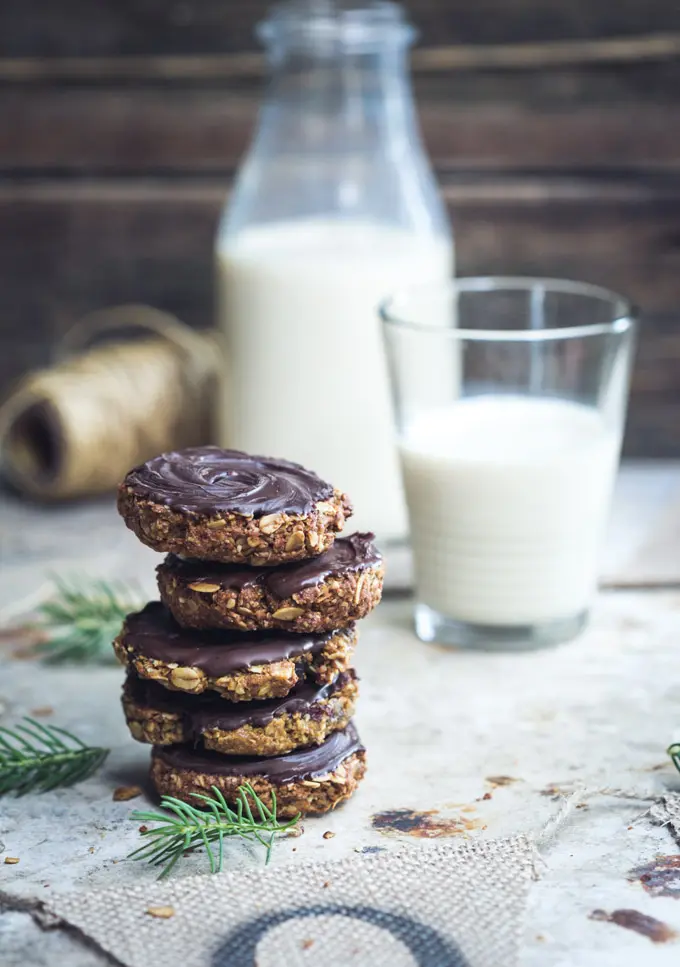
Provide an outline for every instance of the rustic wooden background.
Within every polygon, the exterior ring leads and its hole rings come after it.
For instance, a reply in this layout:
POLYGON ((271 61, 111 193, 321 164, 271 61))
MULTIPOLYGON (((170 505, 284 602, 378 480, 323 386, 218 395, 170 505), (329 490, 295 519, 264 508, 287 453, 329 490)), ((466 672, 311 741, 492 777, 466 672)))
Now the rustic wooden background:
MULTIPOLYGON (((251 30, 268 5, 258 0, 0 0, 0 390, 27 367, 47 362, 61 333, 81 312, 131 299, 171 310, 195 326, 210 325, 212 311, 211 249, 217 217, 238 159, 248 142, 262 82, 262 65, 251 30)), ((680 457, 680 2, 673 0, 411 0, 411 12, 423 35, 414 57, 415 80, 425 137, 456 227, 460 271, 557 274, 603 283, 627 293, 645 310, 626 449, 634 455, 680 457)))

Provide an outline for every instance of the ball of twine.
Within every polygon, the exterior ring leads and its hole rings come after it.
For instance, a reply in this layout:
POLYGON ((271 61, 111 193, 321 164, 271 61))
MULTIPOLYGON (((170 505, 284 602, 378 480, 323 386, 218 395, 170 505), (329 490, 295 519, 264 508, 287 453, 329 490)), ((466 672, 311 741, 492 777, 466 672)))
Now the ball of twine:
POLYGON ((170 314, 142 305, 128 305, 98 311, 83 318, 68 332, 60 347, 60 360, 54 367, 27 374, 0 408, 0 443, 4 475, 20 491, 37 498, 53 500, 93 495, 111 490, 131 467, 165 450, 212 442, 217 388, 222 369, 220 348, 215 334, 193 332, 170 314))

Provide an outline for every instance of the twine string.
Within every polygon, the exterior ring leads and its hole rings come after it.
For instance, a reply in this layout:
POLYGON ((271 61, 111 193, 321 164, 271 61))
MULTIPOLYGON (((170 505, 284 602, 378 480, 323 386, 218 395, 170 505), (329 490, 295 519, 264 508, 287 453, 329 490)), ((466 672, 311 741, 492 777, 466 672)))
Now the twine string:
POLYGON ((98 311, 83 318, 69 331, 60 346, 56 366, 28 374, 0 408, 0 438, 5 476, 21 491, 40 498, 59 499, 96 494, 112 489, 131 466, 165 450, 209 442, 212 438, 212 417, 222 361, 216 337, 190 330, 171 315, 146 306, 131 305, 98 311))

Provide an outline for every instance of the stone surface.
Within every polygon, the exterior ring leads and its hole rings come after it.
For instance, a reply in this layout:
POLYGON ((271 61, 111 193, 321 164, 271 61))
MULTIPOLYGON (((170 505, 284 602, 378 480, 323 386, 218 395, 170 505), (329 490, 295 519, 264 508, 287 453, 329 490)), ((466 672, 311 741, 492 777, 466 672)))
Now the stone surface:
MULTIPOLYGON (((306 820, 304 836, 278 842, 272 861, 280 865, 347 855, 362 849, 418 847, 420 835, 487 836, 539 831, 559 807, 558 793, 586 787, 567 825, 543 851, 547 869, 533 888, 523 967, 632 967, 642 960, 653 967, 677 964, 679 941, 658 943, 614 923, 588 919, 593 910, 633 909, 662 921, 680 934, 680 872, 668 896, 652 896, 630 872, 678 850, 669 833, 639 818, 648 803, 599 793, 612 788, 647 795, 680 783, 664 751, 670 740, 680 740, 680 583, 669 548, 680 491, 680 471, 666 467, 636 469, 621 480, 608 561, 608 584, 678 584, 678 588, 603 591, 599 596, 590 628, 578 641, 547 652, 502 655, 454 652, 418 643, 411 630, 409 601, 388 600, 363 625, 357 662, 364 692, 357 721, 369 751, 369 775, 354 800, 331 817, 306 820)), ((153 902, 154 873, 124 858, 140 839, 129 813, 152 800, 112 801, 116 786, 144 783, 149 750, 129 740, 117 701, 122 674, 120 668, 47 668, 34 662, 12 660, 8 638, 0 681, 1 723, 7 725, 34 708, 49 705, 55 712, 47 718, 113 750, 100 775, 76 788, 20 799, 0 799, 0 893, 27 898, 48 896, 49 892, 146 882, 153 902), (6 867, 1 858, 18 855, 20 864, 6 867)), ((139 577, 147 594, 152 590, 154 555, 136 544, 104 506, 58 513, 15 509, 4 520, 22 527, 11 531, 13 567, 3 551, 0 585, 3 607, 16 613, 19 600, 31 601, 43 586, 46 569, 63 566, 91 574, 139 577), (64 548, 57 535, 70 516, 86 515, 89 530, 64 548)), ((95 967, 102 958, 61 933, 46 935, 45 944, 24 913, 0 914, 0 946, 4 965, 64 963, 74 967, 95 967)), ((262 856, 238 844, 229 844, 227 866, 259 864, 262 856)), ((178 876, 203 870, 204 858, 196 854, 183 861, 178 876)))

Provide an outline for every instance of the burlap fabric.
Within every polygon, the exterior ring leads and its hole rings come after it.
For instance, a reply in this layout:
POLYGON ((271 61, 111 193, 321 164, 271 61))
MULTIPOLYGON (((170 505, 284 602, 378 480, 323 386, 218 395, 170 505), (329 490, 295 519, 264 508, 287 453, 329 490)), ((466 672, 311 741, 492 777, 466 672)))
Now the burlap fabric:
POLYGON ((98 892, 63 894, 41 908, 43 917, 72 926, 126 967, 306 967, 313 964, 325 967, 510 967, 517 965, 527 899, 536 856, 534 843, 523 837, 425 847, 392 853, 354 856, 341 861, 285 868, 271 867, 214 876, 206 875, 98 892), (157 907, 172 907, 172 916, 163 920, 147 912, 157 907))

